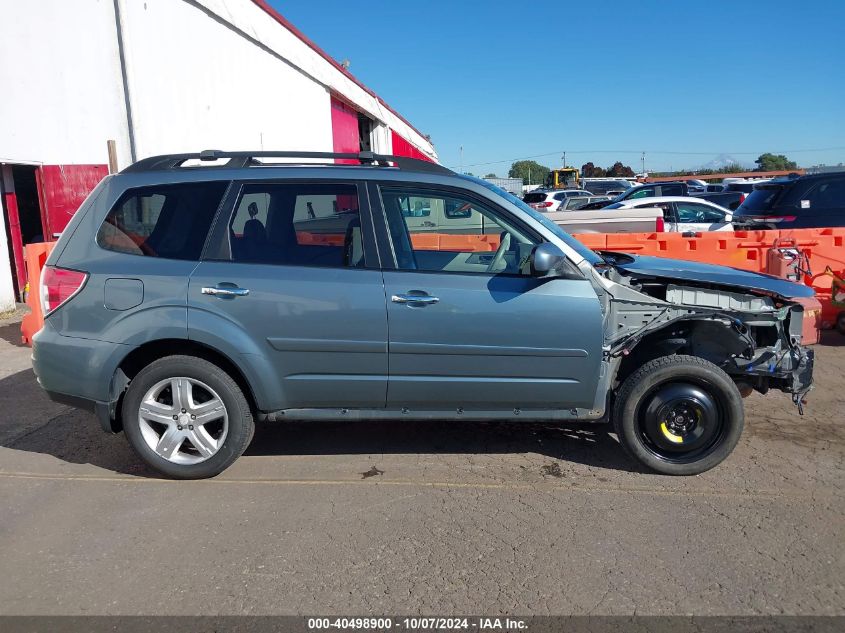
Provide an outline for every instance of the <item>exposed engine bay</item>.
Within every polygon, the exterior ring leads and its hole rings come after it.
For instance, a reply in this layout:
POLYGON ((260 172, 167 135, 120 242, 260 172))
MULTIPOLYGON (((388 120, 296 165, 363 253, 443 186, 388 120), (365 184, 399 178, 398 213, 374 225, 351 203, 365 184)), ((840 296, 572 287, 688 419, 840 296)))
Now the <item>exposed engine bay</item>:
POLYGON ((754 390, 765 394, 771 387, 791 394, 802 414, 805 395, 812 388, 813 350, 802 345, 803 306, 787 297, 756 287, 741 286, 741 282, 730 285, 686 278, 627 269, 623 264, 630 256, 617 253, 601 253, 608 265, 599 268, 604 277, 616 283, 606 306, 605 357, 609 362, 618 361, 616 382, 621 382, 633 369, 654 358, 675 354, 687 354, 703 358, 722 368, 735 382, 744 398, 754 390))

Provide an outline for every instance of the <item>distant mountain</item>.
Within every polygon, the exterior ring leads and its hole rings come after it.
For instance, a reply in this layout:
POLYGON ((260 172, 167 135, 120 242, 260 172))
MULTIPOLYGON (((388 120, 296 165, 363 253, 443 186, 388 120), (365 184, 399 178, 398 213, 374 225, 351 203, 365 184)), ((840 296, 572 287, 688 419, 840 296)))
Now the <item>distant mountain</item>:
POLYGON ((720 154, 710 161, 700 166, 701 169, 714 169, 712 170, 720 169, 728 165, 735 164, 741 165, 745 168, 750 169, 754 168, 754 164, 736 159, 732 156, 725 154, 720 154))

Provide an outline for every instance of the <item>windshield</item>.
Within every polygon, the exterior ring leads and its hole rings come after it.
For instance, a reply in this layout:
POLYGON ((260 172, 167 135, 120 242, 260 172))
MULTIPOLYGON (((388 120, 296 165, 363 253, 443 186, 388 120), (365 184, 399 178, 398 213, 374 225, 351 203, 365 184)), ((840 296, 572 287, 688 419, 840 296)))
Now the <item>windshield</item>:
POLYGON ((565 231, 559 226, 541 213, 535 210, 519 199, 497 186, 482 179, 471 176, 459 175, 459 177, 479 185, 493 192, 510 203, 516 206, 522 211, 529 215, 585 259, 593 265, 603 262, 601 257, 565 231))

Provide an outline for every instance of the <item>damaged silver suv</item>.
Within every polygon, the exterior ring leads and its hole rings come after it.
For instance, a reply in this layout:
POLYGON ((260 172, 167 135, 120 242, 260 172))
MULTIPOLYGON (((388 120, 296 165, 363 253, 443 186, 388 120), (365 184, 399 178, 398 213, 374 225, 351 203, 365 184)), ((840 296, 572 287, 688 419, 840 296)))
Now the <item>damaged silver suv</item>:
POLYGON ((704 472, 730 455, 744 427, 742 395, 774 389, 789 393, 799 408, 812 383, 813 353, 801 344, 803 309, 795 299, 812 295, 812 289, 772 277, 717 266, 589 250, 535 210, 485 181, 458 175, 436 164, 399 157, 362 154, 208 152, 147 158, 102 181, 76 214, 47 261, 40 290, 46 325, 35 337, 32 361, 40 383, 53 399, 92 410, 106 432, 123 431, 140 458, 162 474, 177 478, 213 477, 234 462, 251 441, 255 422, 330 419, 612 420, 621 445, 642 464, 661 473, 683 475, 704 472))

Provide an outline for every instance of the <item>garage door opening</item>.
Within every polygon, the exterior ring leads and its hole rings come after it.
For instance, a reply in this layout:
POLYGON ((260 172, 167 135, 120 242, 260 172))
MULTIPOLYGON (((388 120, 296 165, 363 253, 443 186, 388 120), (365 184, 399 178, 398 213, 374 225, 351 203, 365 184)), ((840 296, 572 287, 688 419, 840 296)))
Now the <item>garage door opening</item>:
POLYGON ((26 280, 26 274, 22 249, 28 244, 45 241, 36 172, 38 167, 27 165, 4 165, 0 168, 2 172, 4 221, 8 242, 8 255, 13 274, 12 279, 16 298, 22 301, 26 280))
POLYGON ((358 113, 358 124, 359 146, 359 151, 372 151, 372 139, 373 123, 371 119, 360 113, 358 113))

